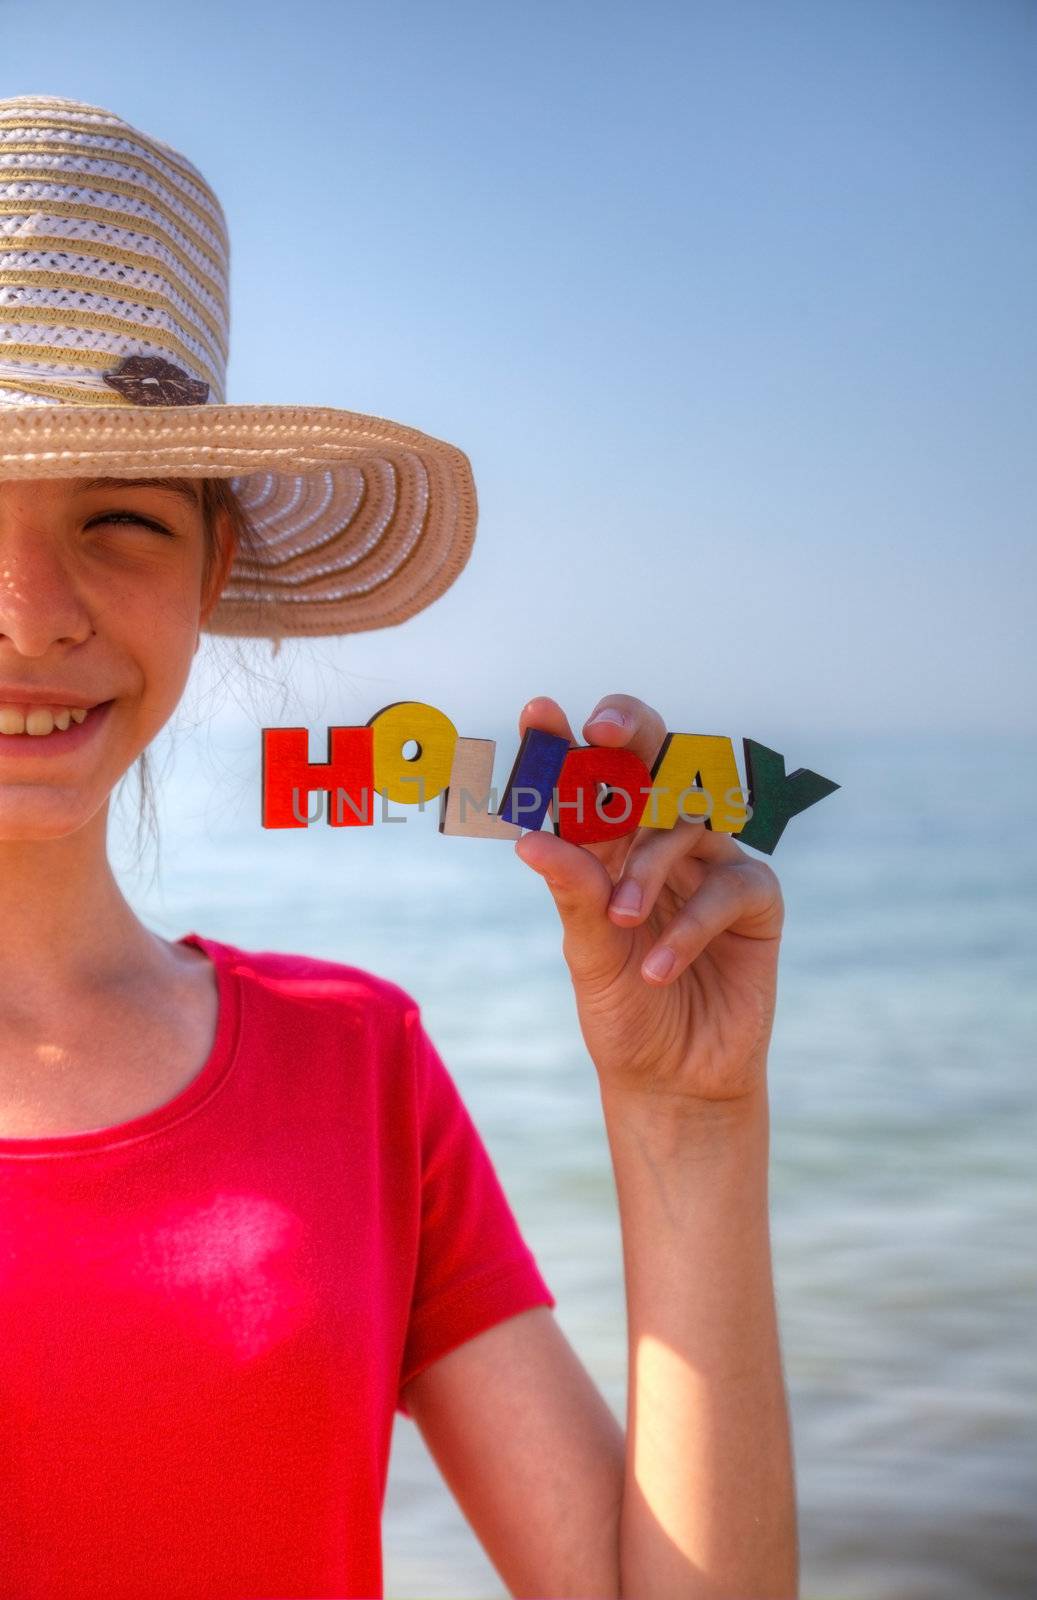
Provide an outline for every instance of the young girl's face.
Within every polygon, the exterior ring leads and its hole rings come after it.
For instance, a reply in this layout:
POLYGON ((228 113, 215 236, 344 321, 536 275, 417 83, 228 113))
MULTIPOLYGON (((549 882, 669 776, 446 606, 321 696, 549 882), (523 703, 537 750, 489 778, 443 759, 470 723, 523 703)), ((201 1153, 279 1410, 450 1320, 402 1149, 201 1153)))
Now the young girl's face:
MULTIPOLYGON (((11 712, 28 713, 27 696, 57 712, 57 729, 50 733, 0 732, 0 841, 54 838, 74 832, 99 810, 118 781, 174 712, 187 680, 203 620, 217 598, 229 562, 219 562, 205 594, 202 589, 206 542, 199 481, 162 479, 147 485, 83 480, 0 480, 0 730, 24 726, 11 712), (63 707, 95 707, 62 732, 63 707)), ((46 726, 46 718, 35 717, 31 726, 46 726)))

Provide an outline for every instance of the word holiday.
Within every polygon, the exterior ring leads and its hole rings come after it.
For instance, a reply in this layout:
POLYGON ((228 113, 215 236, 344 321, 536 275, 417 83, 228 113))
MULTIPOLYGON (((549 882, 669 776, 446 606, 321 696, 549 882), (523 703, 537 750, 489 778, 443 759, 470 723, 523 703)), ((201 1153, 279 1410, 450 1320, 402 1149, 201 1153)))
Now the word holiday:
POLYGON ((549 812, 555 834, 577 844, 623 837, 639 827, 672 828, 680 817, 729 834, 762 853, 772 854, 789 820, 841 786, 806 768, 786 774, 784 756, 751 739, 742 739, 748 788, 742 790, 731 739, 721 736, 668 732, 651 769, 629 749, 570 745, 567 739, 535 729, 525 731, 498 808, 491 782, 496 741, 459 736, 451 720, 434 706, 416 701, 397 701, 379 710, 365 725, 329 727, 327 762, 310 763, 308 728, 262 728, 262 827, 299 829, 320 818, 309 816, 309 794, 329 795, 328 823, 335 828, 373 824, 373 795, 381 795, 383 820, 405 821, 385 814, 386 801, 423 808, 428 800, 441 796, 439 831, 445 835, 506 839, 540 828, 549 812))

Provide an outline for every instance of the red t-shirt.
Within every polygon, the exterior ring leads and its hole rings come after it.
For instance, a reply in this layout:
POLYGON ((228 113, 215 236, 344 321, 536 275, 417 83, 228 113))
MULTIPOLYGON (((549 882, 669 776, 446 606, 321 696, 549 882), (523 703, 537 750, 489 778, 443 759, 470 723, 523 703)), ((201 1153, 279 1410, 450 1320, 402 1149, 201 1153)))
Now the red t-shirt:
POLYGON ((212 1052, 200 1073, 172 1102, 116 1127, 59 1137, 0 1140, 0 1594, 11 1599, 255 1600, 382 1595, 381 1519, 393 1422, 402 1386, 430 1363, 480 1332, 527 1308, 557 1304, 521 1234, 480 1136, 409 995, 394 983, 351 966, 305 955, 248 951, 191 933, 182 937, 216 962, 220 1015, 212 1052))

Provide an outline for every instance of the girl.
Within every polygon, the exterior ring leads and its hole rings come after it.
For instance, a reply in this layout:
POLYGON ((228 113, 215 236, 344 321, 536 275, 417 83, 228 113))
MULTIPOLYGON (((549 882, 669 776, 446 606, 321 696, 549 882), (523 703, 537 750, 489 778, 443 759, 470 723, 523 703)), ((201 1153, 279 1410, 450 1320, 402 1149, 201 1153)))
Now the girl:
MULTIPOLYGON (((581 1029, 598 1078, 620 1204, 629 1332, 629 1407, 625 1434, 555 1322, 555 1301, 520 1233, 484 1146, 410 996, 387 978, 303 954, 247 951, 191 932, 170 943, 144 927, 120 893, 105 853, 109 796, 178 706, 202 632, 248 637, 325 636, 398 623, 434 601, 465 565, 475 528, 469 462, 453 447, 391 422, 320 408, 226 406, 227 234, 218 198, 186 158, 105 110, 52 96, 0 100, 0 865, 4 986, 0 1046, 0 1593, 24 1600, 95 1594, 113 1597, 380 1596, 380 1522, 394 1410, 410 1415, 510 1592, 538 1596, 794 1596, 798 1584, 792 1464, 769 1256, 767 1063, 783 906, 775 874, 722 832, 686 825, 581 847, 545 831, 520 836, 515 852, 545 879, 559 914, 581 1029)), ((583 741, 631 749, 650 766, 666 731, 658 713, 629 695, 608 694, 582 729, 583 741)), ((575 741, 561 706, 540 697, 518 720, 575 741)))

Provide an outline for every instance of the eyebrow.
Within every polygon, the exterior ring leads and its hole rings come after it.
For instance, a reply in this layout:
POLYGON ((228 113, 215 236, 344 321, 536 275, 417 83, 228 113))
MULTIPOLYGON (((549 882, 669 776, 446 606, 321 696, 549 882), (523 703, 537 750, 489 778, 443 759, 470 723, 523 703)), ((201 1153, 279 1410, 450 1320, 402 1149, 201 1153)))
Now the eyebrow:
POLYGON ((195 485, 188 479, 115 478, 109 477, 86 480, 81 485, 81 492, 102 489, 135 488, 150 488, 169 491, 187 499, 196 510, 200 504, 195 485))

